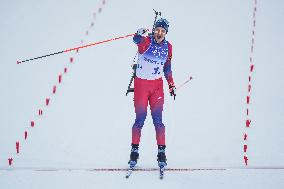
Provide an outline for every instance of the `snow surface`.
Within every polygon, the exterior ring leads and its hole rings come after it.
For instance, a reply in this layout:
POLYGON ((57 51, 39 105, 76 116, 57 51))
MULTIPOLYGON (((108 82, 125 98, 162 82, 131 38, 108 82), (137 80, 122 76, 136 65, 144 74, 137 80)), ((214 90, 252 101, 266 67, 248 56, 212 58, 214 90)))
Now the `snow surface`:
MULTIPOLYGON (((250 110, 251 128, 245 128, 248 77, 254 0, 246 1, 219 0, 187 1, 134 1, 126 0, 122 1, 106 0, 104 7, 101 0, 69 1, 42 1, 30 0, 26 1, 0 1, 1 24, 0 37, 1 60, 0 65, 0 134, 0 188, 152 188, 284 188, 284 137, 284 89, 284 53, 284 27, 282 21, 284 17, 284 2, 279 0, 258 0, 255 47, 253 56, 255 67, 252 77, 252 86, 250 110), (135 171, 129 180, 124 179, 125 171, 89 171, 95 168, 99 169, 126 168, 130 150, 131 136, 131 127, 134 121, 133 93, 125 98, 125 93, 131 74, 130 66, 137 49, 130 38, 124 39, 80 50, 79 53, 71 52, 17 65, 16 61, 51 53, 82 45, 81 40, 86 44, 133 33, 140 27, 151 28, 153 23, 153 8, 160 11, 171 22, 167 39, 173 44, 173 56, 172 65, 174 80, 178 86, 190 76, 195 78, 180 90, 175 101, 165 92, 165 100, 163 117, 166 129, 168 168, 203 169, 192 171, 167 171, 163 181, 159 180, 157 171, 135 171), (248 132, 248 150, 249 166, 245 166, 243 160, 243 133, 248 132), (20 154, 16 154, 15 147, 16 140, 21 142, 20 154), (43 117, 37 116, 38 108, 43 108, 43 117), (57 85, 57 94, 52 94, 52 85, 57 85), (50 105, 45 107, 45 97, 50 97, 50 105), (8 167, 8 160, 12 156, 14 160, 13 165, 8 167), (62 83, 58 84, 58 74, 63 74, 62 83), (28 140, 24 141, 24 131, 28 131, 28 140), (31 128, 29 123, 35 120, 35 127, 31 128), (68 68, 68 73, 63 75, 64 66, 68 68), (204 170, 205 169, 223 168, 227 170, 204 170), (69 63, 69 57, 74 57, 74 63, 69 63), (94 27, 90 27, 90 22, 94 22, 94 27), (103 12, 98 13, 99 6, 103 12), (96 20, 93 15, 96 11, 96 20)), ((149 115, 144 126, 141 142, 139 168, 156 168, 156 145, 154 129, 149 115)))

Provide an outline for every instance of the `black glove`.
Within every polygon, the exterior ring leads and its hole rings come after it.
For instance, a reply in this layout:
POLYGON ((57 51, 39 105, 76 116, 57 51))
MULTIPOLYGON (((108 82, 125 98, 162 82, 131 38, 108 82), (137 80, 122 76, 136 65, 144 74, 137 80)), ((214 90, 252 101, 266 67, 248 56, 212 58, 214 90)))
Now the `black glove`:
POLYGON ((171 96, 174 96, 174 100, 175 100, 176 94, 176 88, 174 84, 172 83, 170 84, 169 85, 169 91, 171 96))

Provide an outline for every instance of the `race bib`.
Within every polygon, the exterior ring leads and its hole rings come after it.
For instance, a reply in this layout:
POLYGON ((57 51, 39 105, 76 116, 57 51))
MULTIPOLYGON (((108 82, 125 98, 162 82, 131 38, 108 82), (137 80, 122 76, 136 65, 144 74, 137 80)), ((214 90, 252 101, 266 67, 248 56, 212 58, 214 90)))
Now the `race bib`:
POLYGON ((164 65, 167 59, 168 55, 168 46, 166 41, 162 46, 155 44, 151 43, 151 44, 146 52, 142 54, 139 54, 139 57, 136 70, 136 76, 142 79, 153 80, 161 78, 162 76, 164 65))

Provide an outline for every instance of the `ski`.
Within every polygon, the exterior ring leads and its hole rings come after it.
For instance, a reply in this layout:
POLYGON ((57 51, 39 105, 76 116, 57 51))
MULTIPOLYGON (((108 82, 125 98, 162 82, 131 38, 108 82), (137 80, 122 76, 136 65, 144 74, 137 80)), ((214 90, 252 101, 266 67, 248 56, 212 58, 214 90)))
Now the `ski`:
POLYGON ((165 166, 160 166, 159 173, 160 173, 159 178, 162 180, 164 178, 165 166))
POLYGON ((126 174, 125 178, 127 178, 128 179, 131 175, 137 163, 136 161, 129 161, 129 167, 126 174))
POLYGON ((138 151, 139 145, 135 144, 130 145, 132 146, 130 157, 130 159, 128 163, 129 165, 129 167, 127 171, 126 178, 129 178, 133 171, 137 163, 138 158, 139 160, 139 155, 138 151))
MULTIPOLYGON (((166 167, 162 165, 163 166, 160 166, 158 170, 159 170, 159 178, 162 180, 164 178, 164 174, 166 167)), ((128 168, 126 173, 125 178, 128 179, 132 174, 135 169, 135 166, 132 167, 132 166, 128 168)), ((157 171, 157 170, 156 168, 152 168, 150 169, 138 169, 138 171, 144 170, 157 171)))
POLYGON ((134 169, 134 167, 130 167, 127 171, 125 178, 127 178, 128 179, 131 175, 134 169))

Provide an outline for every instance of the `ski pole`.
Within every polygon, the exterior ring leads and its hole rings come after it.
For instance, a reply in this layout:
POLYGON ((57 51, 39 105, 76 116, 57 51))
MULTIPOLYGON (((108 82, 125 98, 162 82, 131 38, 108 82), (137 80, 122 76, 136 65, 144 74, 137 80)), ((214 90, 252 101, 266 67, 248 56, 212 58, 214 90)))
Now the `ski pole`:
POLYGON ((169 93, 172 95, 170 96, 174 96, 174 101, 176 97, 176 93, 175 92, 176 92, 180 89, 191 80, 193 79, 191 75, 189 78, 180 85, 177 87, 176 88, 176 89, 174 93, 173 91, 169 93))
POLYGON ((191 76, 187 79, 187 80, 177 87, 176 91, 178 91, 180 89, 191 80, 194 78, 191 76))
POLYGON ((50 56, 51 56, 64 53, 77 50, 93 46, 98 45, 104 43, 106 43, 117 40, 127 38, 132 36, 136 34, 134 33, 135 34, 130 34, 123 36, 118 37, 105 40, 93 43, 88 44, 86 45, 73 48, 71 48, 61 51, 45 55, 29 59, 18 61, 17 60, 17 64, 19 64, 30 61, 43 58, 50 56))

